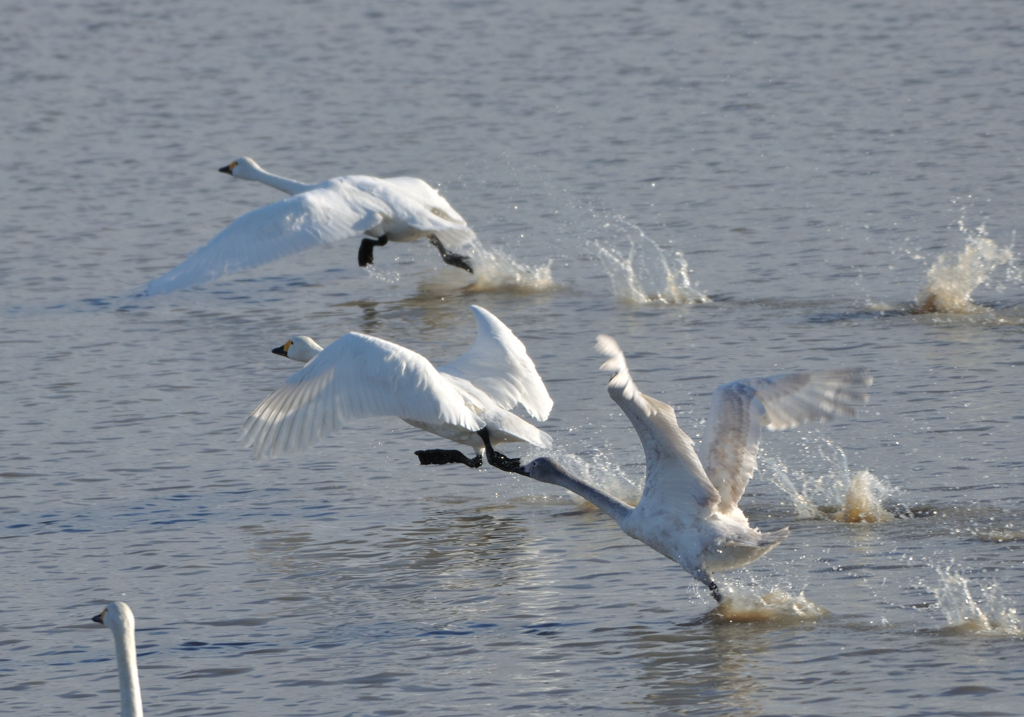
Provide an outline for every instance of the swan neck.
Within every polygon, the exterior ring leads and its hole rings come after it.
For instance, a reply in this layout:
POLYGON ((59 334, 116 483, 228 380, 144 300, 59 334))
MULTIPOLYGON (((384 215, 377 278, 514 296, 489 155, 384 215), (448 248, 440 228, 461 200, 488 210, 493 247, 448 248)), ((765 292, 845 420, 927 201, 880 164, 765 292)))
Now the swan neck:
POLYGON ((291 195, 295 195, 309 190, 314 186, 269 173, 264 170, 260 169, 253 172, 253 176, 244 178, 260 182, 291 195))
POLYGON ((136 656, 134 630, 123 630, 114 633, 120 687, 121 717, 143 717, 143 712, 136 656))
POLYGON ((590 485, 565 471, 556 470, 550 476, 552 482, 575 493, 593 504, 614 519, 621 525, 633 510, 628 504, 590 485))

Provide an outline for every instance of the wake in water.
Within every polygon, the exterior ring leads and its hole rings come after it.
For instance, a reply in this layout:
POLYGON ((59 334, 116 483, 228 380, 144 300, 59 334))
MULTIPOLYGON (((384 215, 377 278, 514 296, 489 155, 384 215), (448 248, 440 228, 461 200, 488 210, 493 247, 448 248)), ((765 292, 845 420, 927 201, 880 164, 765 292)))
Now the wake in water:
MULTIPOLYGON (((619 229, 625 227, 628 231, 629 249, 623 252, 597 241, 598 255, 611 281, 614 295, 621 300, 638 304, 656 303, 673 304, 687 304, 710 302, 709 297, 694 286, 689 278, 688 265, 682 252, 676 252, 670 260, 661 249, 636 226, 618 217, 619 229)), ((606 223, 605 229, 615 228, 612 223, 606 223)))
POLYGON ((830 470, 825 475, 814 477, 797 470, 792 476, 788 467, 777 458, 765 459, 768 479, 788 495, 800 518, 819 519, 850 523, 867 523, 888 522, 896 519, 894 512, 885 506, 884 502, 896 492, 893 488, 867 470, 850 472, 846 456, 842 449, 827 440, 824 446, 819 446, 819 452, 830 465, 830 470), (826 452, 825 447, 832 448, 831 454, 826 452))
MULTIPOLYGON (((420 292, 433 293, 446 293, 452 291, 460 291, 468 293, 503 291, 527 293, 542 293, 557 290, 559 286, 552 277, 551 260, 542 265, 532 266, 519 262, 507 253, 499 249, 487 249, 475 239, 459 250, 469 257, 474 272, 452 271, 440 266, 420 287, 420 292), (472 283, 466 284, 467 278, 472 283)), ((366 267, 371 276, 383 282, 393 285, 400 283, 401 272, 386 265, 373 264, 366 267)))
POLYGON ((965 246, 959 254, 942 254, 927 272, 927 282, 917 296, 914 313, 972 313, 991 310, 972 302, 972 294, 980 285, 990 285, 997 268, 1005 266, 1007 279, 1019 282, 1021 278, 1020 270, 1015 266, 1013 246, 1001 247, 988 236, 984 223, 971 231, 962 217, 958 223, 960 231, 965 237, 965 246))
POLYGON ((758 623, 787 624, 817 620, 829 614, 827 610, 808 600, 803 593, 794 594, 775 586, 763 594, 731 586, 722 585, 723 601, 707 615, 713 622, 730 623, 758 623))
POLYGON ((1024 637, 1024 628, 1015 608, 1009 604, 996 583, 992 582, 976 589, 980 597, 975 597, 965 576, 952 566, 935 568, 940 580, 938 586, 932 590, 937 599, 937 606, 943 613, 947 622, 947 631, 1024 637))

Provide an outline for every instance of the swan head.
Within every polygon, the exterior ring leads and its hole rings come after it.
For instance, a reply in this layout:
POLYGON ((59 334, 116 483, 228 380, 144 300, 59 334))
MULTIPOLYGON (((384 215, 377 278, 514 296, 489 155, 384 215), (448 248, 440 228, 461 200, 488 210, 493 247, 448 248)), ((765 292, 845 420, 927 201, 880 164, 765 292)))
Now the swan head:
POLYGON ((321 346, 308 336, 296 336, 291 339, 281 346, 272 349, 272 353, 305 363, 311 360, 315 357, 323 350, 321 346))
POLYGON ((561 485, 559 479, 570 475, 567 470, 555 461, 546 457, 540 457, 521 467, 516 471, 540 482, 558 485, 561 485))
POLYGON ((252 159, 247 157, 240 157, 226 166, 219 169, 218 171, 243 179, 255 180, 266 172, 252 159))
POLYGON ((107 626, 113 631, 121 634, 134 632, 135 624, 134 616, 129 606, 125 602, 116 601, 107 605, 100 614, 92 618, 93 621, 107 626))

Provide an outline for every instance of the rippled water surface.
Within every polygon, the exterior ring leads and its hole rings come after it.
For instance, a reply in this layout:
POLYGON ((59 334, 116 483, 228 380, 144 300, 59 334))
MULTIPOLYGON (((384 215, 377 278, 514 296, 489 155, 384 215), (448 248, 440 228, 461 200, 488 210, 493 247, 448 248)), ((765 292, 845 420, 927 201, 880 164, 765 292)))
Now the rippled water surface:
POLYGON ((348 715, 617 714, 788 715, 1018 715, 1024 692, 1024 507, 1021 385, 1024 300, 1016 235, 1024 226, 1020 154, 1024 141, 1024 7, 1015 1, 906 3, 543 2, 250 3, 230 9, 187 0, 177 3, 7 3, 0 38, 3 101, 0 391, 0 523, 4 603, 0 628, 0 712, 13 715, 116 714, 117 683, 111 634, 88 620, 112 599, 124 599, 135 610, 146 714, 348 715), (641 389, 676 406, 683 429, 698 437, 714 386, 731 379, 805 369, 864 365, 875 377, 870 404, 856 419, 765 436, 761 466, 741 504, 755 526, 792 532, 768 557, 722 578, 730 600, 719 608, 691 577, 570 494, 492 469, 419 465, 412 451, 449 446, 396 420, 361 421, 300 455, 257 462, 235 439, 248 412, 298 366, 269 352, 298 332, 329 341, 353 329, 405 344, 441 364, 473 342, 472 303, 488 307, 523 339, 552 392, 554 453, 609 490, 635 497, 644 473, 640 442, 608 395, 593 341, 599 331, 618 338, 641 389), (241 154, 302 182, 344 174, 415 175, 434 183, 475 229, 496 270, 473 281, 424 243, 382 246, 372 272, 356 267, 356 245, 310 251, 191 290, 147 299, 132 294, 243 213, 279 198, 272 189, 215 171, 241 154))

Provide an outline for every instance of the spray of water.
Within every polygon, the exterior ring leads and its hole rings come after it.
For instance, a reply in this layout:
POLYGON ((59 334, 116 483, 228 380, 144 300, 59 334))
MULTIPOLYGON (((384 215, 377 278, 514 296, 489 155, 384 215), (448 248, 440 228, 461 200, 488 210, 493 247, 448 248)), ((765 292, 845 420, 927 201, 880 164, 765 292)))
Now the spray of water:
POLYGON ((778 587, 773 587, 763 594, 753 590, 723 585, 723 600, 709 615, 714 622, 733 623, 750 623, 763 622, 777 624, 787 624, 817 620, 829 614, 827 610, 807 599, 803 593, 793 593, 778 587))
POLYGON ((530 293, 540 293, 555 290, 558 286, 552 277, 551 260, 541 265, 531 266, 516 260, 510 255, 497 248, 488 249, 475 242, 469 252, 474 270, 475 282, 466 290, 476 292, 508 290, 530 293))
POLYGON ((792 502, 799 516, 806 519, 823 519, 849 523, 865 523, 888 522, 896 519, 894 514, 884 506, 883 502, 894 493, 893 488, 867 470, 852 472, 849 468, 845 453, 829 441, 825 441, 823 445, 818 446, 820 454, 831 466, 826 474, 818 476, 808 475, 801 471, 791 471, 780 459, 773 457, 763 460, 770 481, 785 492, 792 502))
POLYGON ((621 233, 625 230, 629 248, 625 251, 614 248, 606 242, 599 242, 597 252, 606 272, 611 280, 614 295, 621 300, 637 304, 657 303, 672 304, 688 304, 709 302, 709 297, 695 287, 689 277, 689 267, 682 252, 676 252, 671 259, 639 228, 620 217, 613 223, 604 224, 606 229, 617 230, 621 233))
POLYGON ((974 594, 966 577, 955 566, 935 568, 939 578, 939 584, 932 590, 937 599, 937 607, 943 612, 949 631, 1024 637, 1024 628, 1015 608, 1009 604, 996 583, 992 582, 985 586, 976 587, 974 594))
POLYGON ((990 310, 972 302, 972 294, 979 286, 991 284, 997 268, 1005 266, 1007 279, 1020 282, 1021 272, 1014 264, 1013 246, 1001 247, 988 237, 984 223, 971 230, 962 217, 957 225, 965 238, 964 248, 957 254, 942 254, 928 270, 926 284, 917 295, 915 311, 919 313, 973 313, 990 310))
MULTIPOLYGON (((434 292, 464 291, 468 293, 498 291, 506 291, 526 293, 544 293, 560 288, 552 276, 552 260, 540 265, 532 266, 518 261, 505 251, 497 248, 486 248, 478 240, 474 239, 459 247, 458 252, 468 257, 474 273, 447 268, 439 264, 434 272, 421 283, 421 291, 434 292), (467 279, 473 283, 466 285, 467 279)), ((375 263, 366 267, 371 277, 396 287, 403 276, 399 270, 384 263, 375 263)))

